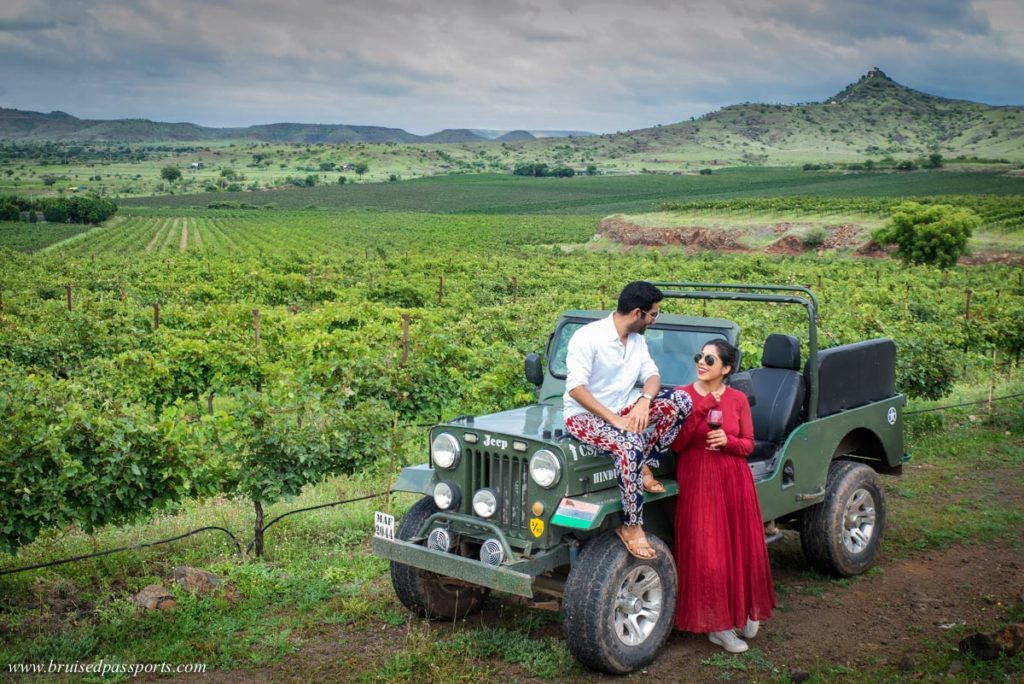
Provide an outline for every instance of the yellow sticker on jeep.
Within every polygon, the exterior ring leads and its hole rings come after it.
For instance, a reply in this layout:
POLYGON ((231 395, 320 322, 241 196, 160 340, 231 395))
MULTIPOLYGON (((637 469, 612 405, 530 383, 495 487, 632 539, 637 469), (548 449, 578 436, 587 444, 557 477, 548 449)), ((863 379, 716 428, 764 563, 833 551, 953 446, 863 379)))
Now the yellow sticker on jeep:
POLYGON ((543 534, 545 525, 543 520, 540 518, 532 518, 529 522, 530 531, 535 537, 539 538, 543 534))

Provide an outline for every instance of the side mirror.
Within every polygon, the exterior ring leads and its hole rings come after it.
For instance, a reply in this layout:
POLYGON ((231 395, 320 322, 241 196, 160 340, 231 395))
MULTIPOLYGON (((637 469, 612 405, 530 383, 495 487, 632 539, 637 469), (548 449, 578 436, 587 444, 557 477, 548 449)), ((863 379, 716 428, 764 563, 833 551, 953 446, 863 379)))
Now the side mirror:
POLYGON ((750 373, 745 371, 733 374, 729 377, 728 385, 737 390, 744 393, 747 397, 749 405, 753 407, 756 403, 756 397, 754 396, 753 385, 751 378, 750 373))
POLYGON ((530 353, 525 357, 524 366, 525 376, 528 381, 535 386, 539 386, 543 383, 544 373, 540 355, 536 353, 530 353))

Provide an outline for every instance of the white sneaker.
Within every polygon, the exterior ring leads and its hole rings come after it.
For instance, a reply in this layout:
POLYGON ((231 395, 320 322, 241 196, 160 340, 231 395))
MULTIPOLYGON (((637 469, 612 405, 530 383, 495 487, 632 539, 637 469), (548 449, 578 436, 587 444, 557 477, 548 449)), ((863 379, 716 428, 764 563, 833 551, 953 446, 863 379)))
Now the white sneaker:
POLYGON ((748 618, 746 625, 737 633, 745 639, 751 639, 755 637, 759 630, 759 622, 748 618))
POLYGON ((709 640, 713 643, 720 646, 728 652, 736 654, 744 652, 748 650, 748 645, 743 640, 739 638, 734 629, 729 630, 709 633, 709 640))

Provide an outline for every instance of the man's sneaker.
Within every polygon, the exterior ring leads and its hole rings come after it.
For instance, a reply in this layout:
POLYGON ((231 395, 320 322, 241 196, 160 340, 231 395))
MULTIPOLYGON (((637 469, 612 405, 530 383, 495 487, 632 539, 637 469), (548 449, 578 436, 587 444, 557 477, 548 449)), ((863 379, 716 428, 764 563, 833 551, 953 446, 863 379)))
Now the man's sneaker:
POLYGON ((759 630, 759 622, 748 618, 746 624, 738 633, 743 639, 751 639, 755 637, 759 630))
POLYGON ((748 646, 743 640, 739 638, 734 629, 729 630, 709 633, 709 640, 713 643, 720 646, 728 652, 737 654, 742 653, 748 650, 748 646))

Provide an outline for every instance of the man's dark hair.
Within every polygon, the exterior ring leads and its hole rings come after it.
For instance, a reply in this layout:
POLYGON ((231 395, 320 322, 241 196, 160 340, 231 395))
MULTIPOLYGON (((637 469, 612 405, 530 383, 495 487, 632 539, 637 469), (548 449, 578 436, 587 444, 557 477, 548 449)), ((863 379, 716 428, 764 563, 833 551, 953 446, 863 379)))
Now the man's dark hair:
POLYGON ((627 314, 638 307, 645 312, 650 310, 654 304, 661 301, 663 297, 661 290, 649 282, 645 281, 634 281, 627 284, 619 295, 617 307, 617 312, 621 314, 627 314))

